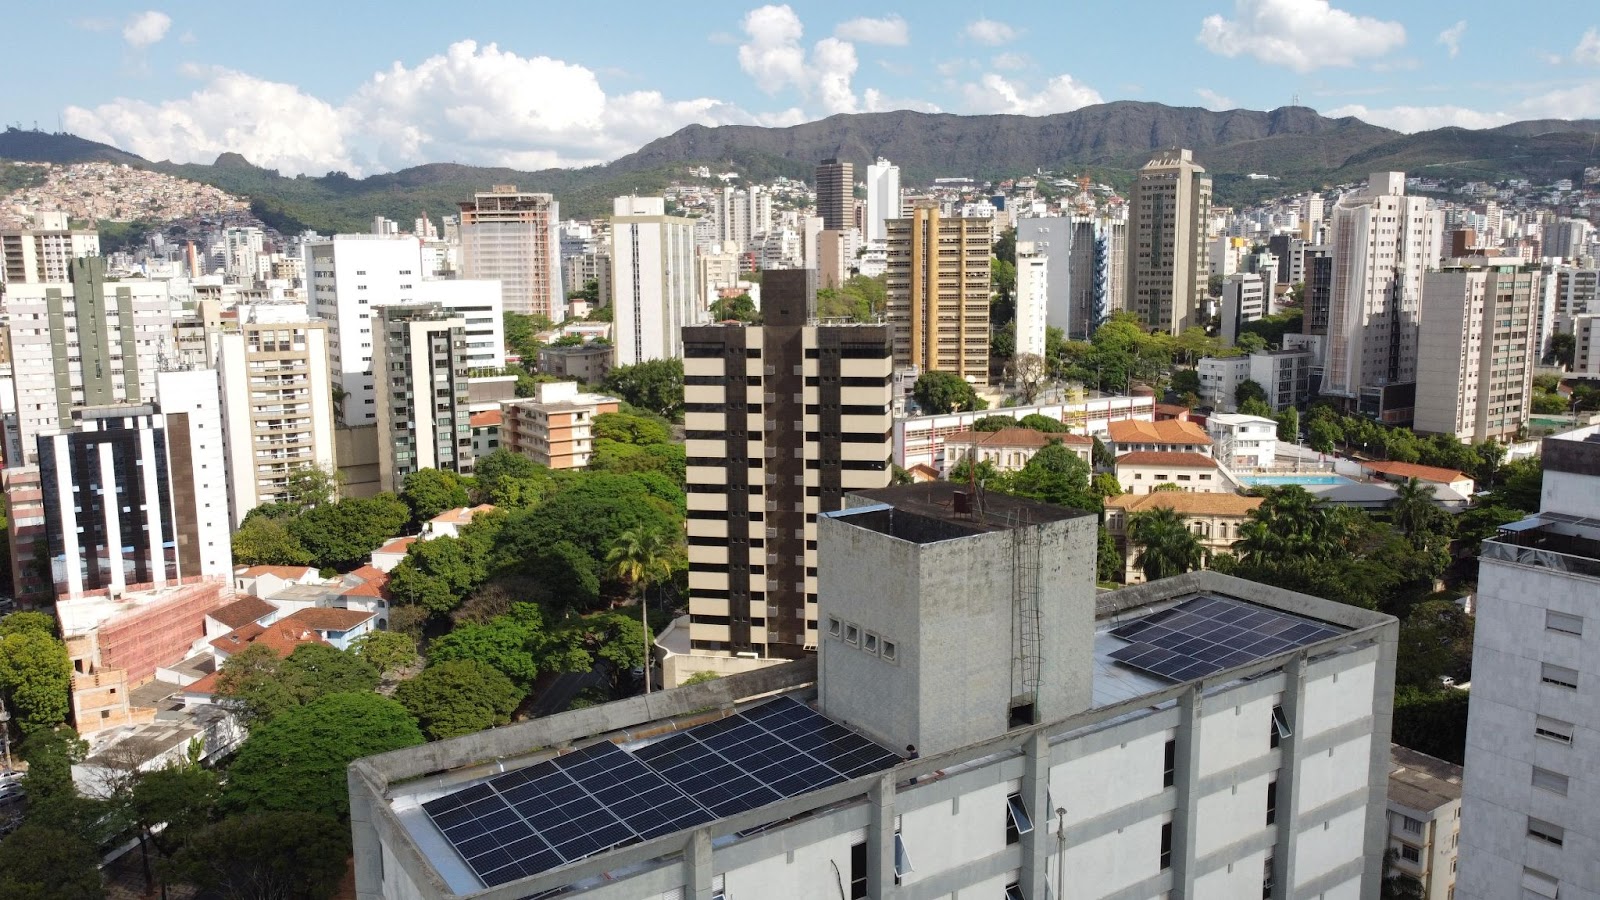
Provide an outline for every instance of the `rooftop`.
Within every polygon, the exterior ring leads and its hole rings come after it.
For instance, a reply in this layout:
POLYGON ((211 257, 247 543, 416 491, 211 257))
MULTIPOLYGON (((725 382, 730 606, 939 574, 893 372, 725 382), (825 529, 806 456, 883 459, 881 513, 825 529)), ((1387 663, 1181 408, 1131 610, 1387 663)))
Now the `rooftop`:
POLYGON ((388 574, 370 565, 365 565, 344 575, 344 584, 349 585, 341 594, 345 596, 370 597, 386 597, 386 584, 390 578, 388 574))
POLYGON ((307 566, 265 565, 235 568, 235 577, 253 578, 268 574, 287 579, 296 579, 306 577, 316 577, 318 571, 315 567, 307 566))
POLYGON ((874 501, 876 505, 842 510, 829 516, 849 516, 852 524, 915 543, 927 543, 989 532, 1010 530, 1020 524, 1039 524, 1093 515, 1079 510, 979 489, 975 495, 967 485, 942 480, 854 492, 855 496, 874 501))
POLYGON ((1216 492, 1155 491, 1144 494, 1125 494, 1106 498, 1105 505, 1109 508, 1117 508, 1129 513, 1156 508, 1173 509, 1184 515, 1218 515, 1243 517, 1263 503, 1263 498, 1216 492))
POLYGON ((1412 463, 1391 461, 1366 461, 1361 463, 1362 468, 1372 472, 1404 478, 1414 478, 1424 482, 1443 484, 1472 479, 1471 477, 1457 470, 1427 466, 1412 463))
POLYGON ((1391 803, 1422 812, 1429 812, 1449 803, 1461 801, 1462 795, 1462 767, 1395 744, 1390 744, 1391 768, 1389 782, 1389 798, 1391 803))
POLYGON ((418 536, 406 536, 390 539, 373 553, 403 555, 407 553, 410 546, 418 540, 418 536))
POLYGON ((1008 427, 993 432, 971 431, 958 432, 945 437, 945 446, 966 445, 1042 448, 1053 442, 1058 442, 1068 445, 1091 446, 1094 440, 1088 436, 1066 433, 1048 433, 1025 427, 1008 427))
POLYGON ((1110 439, 1116 443, 1159 443, 1185 445, 1209 445, 1213 442, 1203 428, 1191 421, 1172 419, 1150 422, 1127 419, 1110 421, 1107 426, 1110 439))
POLYGON ((491 504, 482 504, 472 507, 463 507, 446 510, 435 516, 430 521, 442 524, 466 525, 470 523, 476 515, 495 511, 496 507, 491 504))
POLYGON ((1215 459, 1203 454, 1190 452, 1150 451, 1134 451, 1117 456, 1116 462, 1119 467, 1124 465, 1139 466, 1156 466, 1178 468, 1218 468, 1215 459))
POLYGON ((295 612, 281 621, 282 625, 294 628, 302 628, 317 632, 344 632, 356 627, 372 618, 374 614, 369 611, 321 607, 314 607, 295 612))
POLYGON ((209 613, 209 617, 233 630, 256 622, 260 619, 275 612, 277 608, 264 600, 253 596, 246 596, 209 613))

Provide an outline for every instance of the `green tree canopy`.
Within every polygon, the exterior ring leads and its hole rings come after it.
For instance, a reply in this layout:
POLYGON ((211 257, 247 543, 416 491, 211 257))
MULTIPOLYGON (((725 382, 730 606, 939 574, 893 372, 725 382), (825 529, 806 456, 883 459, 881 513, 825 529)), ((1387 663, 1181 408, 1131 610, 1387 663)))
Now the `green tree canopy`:
POLYGON ((47 613, 32 611, 18 611, 0 618, 0 638, 14 634, 33 632, 53 637, 56 635, 56 619, 47 613))
MULTIPOLYGON (((1245 379, 1236 386, 1234 393, 1235 402, 1241 407, 1248 401, 1252 399, 1265 403, 1267 398, 1264 388, 1258 383, 1250 379, 1245 379)), ((1268 415, 1272 414, 1269 407, 1268 415)))
POLYGON ((405 475, 400 498, 410 510, 412 524, 419 528, 426 522, 444 511, 466 506, 469 502, 470 479, 466 479, 454 472, 435 468, 423 468, 405 475))
POLYGON ((503 447, 475 461, 476 499, 509 511, 536 505, 558 488, 558 479, 555 472, 503 447))
POLYGON ((1022 469, 1013 474, 1005 492, 1055 504, 1096 512, 1101 509, 1100 498, 1090 490, 1089 481, 1091 470, 1089 464, 1058 440, 1053 441, 1037 451, 1022 469))
POLYGON ((433 615, 442 615, 453 609, 488 577, 489 548, 467 539, 448 535, 412 543, 405 558, 391 571, 387 588, 395 603, 419 606, 433 615))
POLYGON ((94 845, 75 832, 45 826, 28 821, 0 842, 0 896, 13 900, 99 900, 105 896, 99 868, 99 856, 94 845))
POLYGON ((604 388, 630 404, 669 419, 675 418, 682 412, 684 379, 682 359, 663 359, 643 362, 633 365, 617 367, 608 372, 603 381, 604 388))
POLYGON ((464 623, 432 643, 429 648, 430 666, 456 660, 471 660, 485 664, 497 670, 521 690, 526 692, 540 672, 539 664, 541 652, 552 640, 546 630, 543 614, 537 604, 512 603, 510 613, 494 617, 486 623, 464 623))
POLYGON ((956 411, 969 411, 987 409, 987 402, 978 397, 972 385, 959 376, 951 373, 934 371, 923 373, 913 386, 913 397, 926 414, 944 414, 956 411))
MULTIPOLYGON (((37 620, 25 618, 0 637, 0 690, 21 729, 25 732, 51 728, 67 720, 70 709, 72 667, 65 644, 50 631, 39 630, 37 620)), ((25 614, 12 614, 9 619, 25 614)))
POLYGON ((977 419, 972 426, 972 430, 979 432, 996 432, 1008 428, 1019 427, 1018 419, 1005 415, 989 415, 977 419))
POLYGON ((291 710, 253 729, 230 767, 222 804, 226 810, 244 812, 308 812, 343 820, 348 816, 349 804, 346 770, 349 763, 361 757, 423 743, 424 739, 404 705, 371 692, 331 694, 291 710))
POLYGON ((333 896, 346 868, 350 840, 348 829, 332 816, 298 811, 269 811, 228 817, 197 833, 175 859, 174 871, 178 879, 224 897, 242 900, 313 900, 333 896))
POLYGON ((1159 507, 1129 515, 1127 527, 1128 540, 1139 547, 1134 563, 1143 573, 1148 582, 1200 568, 1204 563, 1206 554, 1198 538, 1189 528, 1181 514, 1171 507, 1159 507))
POLYGON ((1068 425, 1058 419, 1038 413, 1031 413, 1016 421, 1016 425, 1045 433, 1067 433, 1070 429, 1068 425))
POLYGON ((713 321, 720 322, 731 320, 746 323, 752 323, 760 321, 760 314, 748 292, 733 297, 717 299, 710 306, 710 313, 713 321))
POLYGON ((214 693, 251 728, 274 719, 288 711, 334 693, 372 691, 379 682, 378 670, 360 656, 322 644, 309 643, 298 646, 285 658, 280 659, 272 649, 257 642, 228 657, 221 668, 214 693))
POLYGON ((231 547, 235 563, 243 566, 268 565, 310 565, 313 561, 312 556, 291 533, 287 519, 264 515, 247 517, 231 537, 231 547))
POLYGON ((671 429, 667 422, 655 417, 619 412, 596 415, 592 428, 592 434, 595 439, 603 439, 625 444, 641 446, 671 443, 671 429))
POLYGON ((399 685, 394 696, 417 720, 424 734, 432 741, 472 733, 510 722, 510 716, 525 693, 499 671, 486 663, 471 659, 453 659, 431 665, 417 676, 399 685))
POLYGON ((410 635, 394 631, 373 631, 356 638, 351 644, 349 652, 365 661, 382 674, 388 674, 409 666, 416 661, 418 654, 416 642, 410 635))
POLYGON ((1450 600, 1438 599, 1422 603, 1412 608, 1400 626, 1396 662, 1396 685, 1430 689, 1438 688, 1442 678, 1449 677, 1460 683, 1470 680, 1474 623, 1472 617, 1450 600))
POLYGON ((316 566, 348 571, 366 563, 371 552, 402 530, 412 516, 411 509, 393 494, 380 494, 370 498, 344 498, 334 503, 318 507, 292 520, 289 530, 311 556, 316 566))

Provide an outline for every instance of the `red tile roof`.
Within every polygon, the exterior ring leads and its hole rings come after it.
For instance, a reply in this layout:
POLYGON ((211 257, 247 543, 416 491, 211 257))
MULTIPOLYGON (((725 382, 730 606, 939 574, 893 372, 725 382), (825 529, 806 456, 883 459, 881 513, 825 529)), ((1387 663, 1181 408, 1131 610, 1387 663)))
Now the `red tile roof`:
POLYGON ((491 504, 482 504, 472 507, 464 507, 447 510, 433 517, 430 521, 451 524, 463 525, 468 524, 479 514, 495 511, 496 507, 491 504))
POLYGON ((1368 461, 1361 463, 1362 468, 1371 471, 1406 478, 1416 478, 1420 481, 1445 484, 1472 479, 1461 471, 1403 462, 1385 461, 1368 461))
POLYGON ((373 617, 373 613, 367 611, 322 607, 313 607, 298 611, 286 617, 277 624, 299 629, 307 629, 318 632, 331 631, 343 632, 358 626, 373 617))
POLYGON ((1147 443, 1189 445, 1210 445, 1212 441, 1205 431, 1197 423, 1176 419, 1148 422, 1127 419, 1113 421, 1108 424, 1109 435, 1112 441, 1118 443, 1147 443))
POLYGON ((256 565, 258 566, 242 567, 235 570, 235 575, 239 577, 258 577, 262 575, 269 574, 288 580, 296 580, 308 577, 316 577, 317 571, 316 567, 300 566, 270 565, 256 565))
POLYGON ((1228 493, 1206 492, 1153 491, 1146 494, 1125 494, 1106 498, 1105 506, 1120 509, 1130 513, 1158 507, 1174 509, 1183 515, 1211 515, 1244 517, 1263 503, 1265 498, 1244 496, 1228 493))
POLYGON ((410 545, 419 539, 415 536, 406 536, 393 539, 389 541, 376 550, 375 553, 403 555, 408 552, 410 545))
POLYGON ((491 410, 471 414, 469 418, 470 428, 501 426, 503 422, 503 412, 499 410, 491 410))
POLYGON ((213 694, 220 672, 213 672, 204 676, 182 689, 182 693, 209 696, 213 694))
POLYGON ((390 575, 370 565, 365 565, 345 575, 347 584, 351 578, 359 579, 360 583, 341 592, 343 596, 388 598, 386 587, 390 575))
POLYGON ((261 644, 271 648, 279 657, 286 657, 296 647, 304 643, 326 643, 316 632, 307 628, 304 624, 292 625, 285 619, 268 626, 262 626, 254 623, 235 630, 210 642, 212 646, 231 655, 253 644, 261 644))
POLYGON ((231 629, 237 629, 255 623, 260 619, 276 611, 276 607, 264 600, 253 596, 247 596, 210 612, 208 616, 231 629))
POLYGON ((1116 461, 1118 466, 1130 465, 1137 466, 1154 466, 1178 468, 1217 468, 1216 460, 1202 454, 1189 452, 1136 451, 1120 455, 1116 461))

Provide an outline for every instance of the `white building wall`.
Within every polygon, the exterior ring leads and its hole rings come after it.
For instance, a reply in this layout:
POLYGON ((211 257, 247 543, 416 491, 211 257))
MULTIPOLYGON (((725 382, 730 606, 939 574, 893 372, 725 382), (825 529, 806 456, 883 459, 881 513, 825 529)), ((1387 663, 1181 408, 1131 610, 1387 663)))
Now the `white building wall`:
POLYGON ((431 280, 418 283, 413 298, 418 303, 438 303, 464 319, 468 363, 472 369, 500 369, 505 367, 503 304, 502 293, 499 283, 493 280, 431 280))
POLYGON ((1020 241, 1017 246, 1016 281, 1015 289, 1016 317, 1015 353, 1030 354, 1043 357, 1045 352, 1046 322, 1049 298, 1048 285, 1048 257, 1032 243, 1020 241))
MULTIPOLYGON (((187 421, 187 438, 192 465, 187 473, 169 465, 170 479, 188 478, 194 497, 193 519, 197 534, 200 571, 180 571, 180 577, 206 576, 231 580, 233 573, 226 454, 217 371, 212 369, 157 372, 158 399, 166 422, 169 458, 178 428, 172 414, 183 413, 187 421)), ((175 523, 181 536, 188 511, 174 506, 175 523)))
POLYGON ((631 365, 650 360, 682 357, 681 327, 705 322, 708 315, 695 285, 697 270, 692 219, 666 216, 662 198, 625 197, 614 200, 612 272, 616 365, 631 365))
POLYGON ((866 214, 867 232, 865 236, 867 241, 887 241, 886 223, 888 219, 901 217, 900 190, 900 169, 888 160, 880 158, 866 168, 867 205, 866 214))
POLYGON ((338 424, 349 427, 372 424, 377 420, 372 371, 373 348, 378 339, 374 307, 416 302, 423 281, 420 243, 415 236, 340 235, 305 244, 308 313, 329 324, 329 361, 333 380, 345 395, 338 424))

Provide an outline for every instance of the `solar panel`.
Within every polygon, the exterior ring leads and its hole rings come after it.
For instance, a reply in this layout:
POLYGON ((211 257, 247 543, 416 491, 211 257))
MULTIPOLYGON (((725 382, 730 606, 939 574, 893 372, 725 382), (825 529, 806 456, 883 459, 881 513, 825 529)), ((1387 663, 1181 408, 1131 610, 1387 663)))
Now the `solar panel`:
POLYGON ((894 766, 900 757, 790 698, 778 698, 751 709, 659 740, 629 752, 608 741, 491 779, 423 804, 424 811, 485 885, 492 886, 532 875, 621 845, 651 839, 894 766))
POLYGON ((1230 598, 1207 596, 1193 599, 1118 627, 1109 633, 1130 643, 1109 654, 1112 659, 1173 681, 1187 681, 1326 639, 1341 633, 1337 628, 1230 598))

